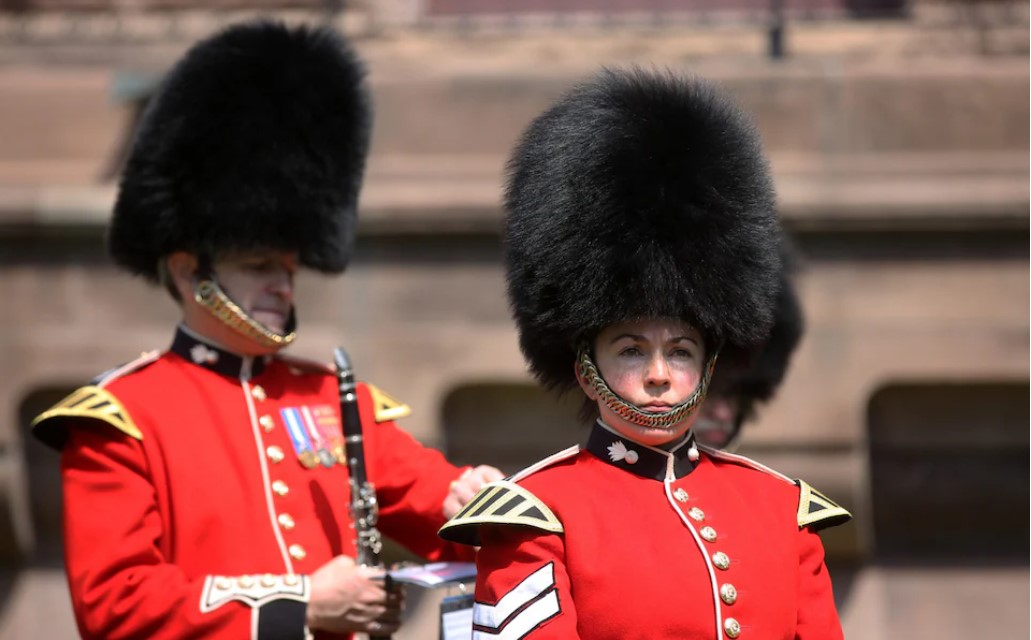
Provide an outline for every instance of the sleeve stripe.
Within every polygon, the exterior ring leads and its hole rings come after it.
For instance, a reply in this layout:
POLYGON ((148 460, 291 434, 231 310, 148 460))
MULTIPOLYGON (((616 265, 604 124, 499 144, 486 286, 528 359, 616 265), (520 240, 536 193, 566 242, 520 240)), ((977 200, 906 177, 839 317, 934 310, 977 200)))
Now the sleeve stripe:
POLYGON ((492 633, 482 630, 474 630, 471 640, 519 640, 525 637, 540 625, 561 612, 556 589, 552 590, 515 616, 497 633, 492 633))
MULTIPOLYGON (((475 601, 473 613, 473 624, 492 629, 499 629, 507 625, 510 618, 520 609, 543 594, 555 585, 554 570, 554 563, 550 562, 531 574, 505 595, 494 606, 475 601)), ((534 607, 529 607, 515 618, 520 618, 534 607)))

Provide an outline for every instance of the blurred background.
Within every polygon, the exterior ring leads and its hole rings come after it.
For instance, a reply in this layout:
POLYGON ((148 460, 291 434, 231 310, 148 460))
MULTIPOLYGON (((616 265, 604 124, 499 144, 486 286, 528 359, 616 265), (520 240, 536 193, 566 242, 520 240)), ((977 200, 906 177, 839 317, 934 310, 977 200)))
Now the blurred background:
MULTIPOLYGON (((558 401, 539 390, 526 373, 505 301, 500 246, 500 195, 505 159, 523 126, 569 86, 605 65, 639 64, 701 74, 725 84, 756 117, 771 157, 784 222, 802 256, 798 285, 809 326, 779 395, 746 428, 740 452, 815 486, 853 511, 855 521, 824 534, 842 620, 849 640, 1015 638, 1029 635, 1029 100, 1028 4, 1000 0, 0 0, 0 381, 0 639, 75 638, 62 567, 58 458, 27 437, 30 418, 102 371, 169 343, 177 311, 166 295, 114 270, 104 254, 103 234, 125 148, 141 109, 165 70, 188 45, 227 23, 264 13, 292 22, 332 21, 348 32, 369 64, 377 115, 355 262, 340 280, 304 274, 299 281, 300 336, 293 353, 329 361, 334 345, 347 345, 360 377, 374 382, 415 409, 402 426, 460 463, 492 463, 509 472, 578 441, 586 432, 573 419, 579 401, 558 401)), ((435 597, 410 595, 411 623, 397 640, 436 639, 435 597)))

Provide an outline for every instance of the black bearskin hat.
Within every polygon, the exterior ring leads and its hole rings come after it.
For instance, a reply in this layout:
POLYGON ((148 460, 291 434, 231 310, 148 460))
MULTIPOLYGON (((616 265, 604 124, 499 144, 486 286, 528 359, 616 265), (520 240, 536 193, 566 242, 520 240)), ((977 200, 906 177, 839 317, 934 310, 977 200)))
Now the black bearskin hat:
POLYGON ((784 270, 774 312, 774 321, 766 340, 750 347, 744 347, 733 344, 726 345, 714 372, 710 386, 710 395, 723 395, 737 397, 743 401, 742 408, 747 412, 754 402, 767 402, 772 398, 785 376, 793 354, 804 332, 804 314, 787 270, 784 270))
POLYGON ((340 273, 348 263, 355 233, 357 201, 370 139, 371 111, 363 64, 342 37, 328 28, 290 27, 272 21, 258 21, 234 26, 193 46, 168 74, 148 106, 134 139, 120 186, 107 241, 115 262, 156 283, 160 258, 178 250, 210 255, 231 250, 270 249, 297 251, 302 264, 323 272, 340 273))
POLYGON ((703 80, 635 70, 604 70, 594 80, 576 88, 531 123, 511 157, 505 203, 507 214, 505 251, 509 297, 520 334, 520 345, 534 373, 548 388, 575 388, 574 362, 578 345, 614 322, 640 318, 671 317, 686 320, 702 331, 711 346, 726 340, 745 345, 761 341, 769 329, 778 279, 780 234, 771 180, 758 133, 750 119, 713 85, 703 80))

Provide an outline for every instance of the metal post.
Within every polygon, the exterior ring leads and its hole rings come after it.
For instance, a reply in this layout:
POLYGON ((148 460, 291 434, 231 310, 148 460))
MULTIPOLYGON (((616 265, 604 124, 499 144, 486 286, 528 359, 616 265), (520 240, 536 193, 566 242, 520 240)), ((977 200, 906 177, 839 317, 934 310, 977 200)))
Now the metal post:
POLYGON ((769 55, 773 60, 783 59, 786 55, 785 50, 784 33, 785 29, 784 8, 784 0, 770 0, 771 18, 769 33, 769 55))

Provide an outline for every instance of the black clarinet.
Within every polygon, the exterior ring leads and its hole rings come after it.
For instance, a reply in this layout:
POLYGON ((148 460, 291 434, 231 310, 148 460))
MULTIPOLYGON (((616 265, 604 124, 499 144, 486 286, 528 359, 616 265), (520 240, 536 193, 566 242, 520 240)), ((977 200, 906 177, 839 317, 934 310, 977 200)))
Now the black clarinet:
MULTIPOLYGON (((350 508, 356 535, 356 564, 381 568, 382 538, 377 526, 378 506, 374 485, 368 481, 365 462, 362 427, 358 404, 355 379, 349 356, 343 348, 335 348, 334 353, 340 396, 340 405, 346 456, 350 479, 350 508)), ((370 640, 389 640, 390 636, 370 636, 370 640)), ((388 575, 385 584, 388 591, 392 588, 388 575)))

